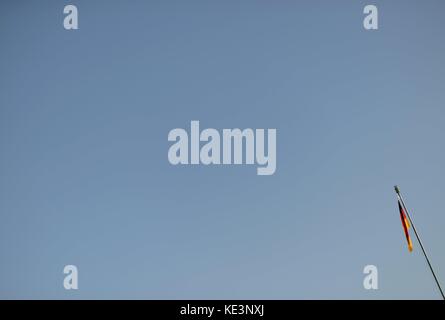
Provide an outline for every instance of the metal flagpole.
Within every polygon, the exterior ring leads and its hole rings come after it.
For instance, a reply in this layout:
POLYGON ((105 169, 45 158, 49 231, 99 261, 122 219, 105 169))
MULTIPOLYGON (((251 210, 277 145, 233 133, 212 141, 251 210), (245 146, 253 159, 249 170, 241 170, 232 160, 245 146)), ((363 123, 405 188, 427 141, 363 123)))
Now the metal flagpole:
POLYGON ((421 240, 418 234, 414 224, 408 211, 406 207, 402 197, 400 193, 400 191, 397 185, 394 188, 401 203, 409 220, 414 232, 419 244, 421 248, 428 265, 433 275, 435 281, 438 287, 443 299, 445 300, 445 296, 443 291, 438 280, 428 257, 425 250, 421 240))

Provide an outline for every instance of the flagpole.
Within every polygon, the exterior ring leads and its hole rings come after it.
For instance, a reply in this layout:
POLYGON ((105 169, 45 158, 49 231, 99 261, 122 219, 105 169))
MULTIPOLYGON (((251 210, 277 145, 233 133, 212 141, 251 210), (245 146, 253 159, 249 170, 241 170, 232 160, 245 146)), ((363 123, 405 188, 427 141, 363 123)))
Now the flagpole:
POLYGON ((438 280, 428 257, 425 250, 422 242, 418 234, 412 219, 406 207, 402 197, 400 193, 400 191, 397 185, 394 188, 401 203, 404 208, 404 209, 412 227, 419 244, 421 248, 428 265, 433 275, 435 281, 438 287, 442 297, 445 301, 445 296, 443 291, 438 280))

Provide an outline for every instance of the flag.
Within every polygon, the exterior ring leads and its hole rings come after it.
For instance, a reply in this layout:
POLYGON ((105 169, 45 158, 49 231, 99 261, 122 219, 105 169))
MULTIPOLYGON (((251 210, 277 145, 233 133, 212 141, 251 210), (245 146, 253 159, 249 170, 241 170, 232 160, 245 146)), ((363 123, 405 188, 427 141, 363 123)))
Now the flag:
POLYGON ((410 252, 413 250, 413 247, 411 239, 409 233, 410 224, 405 212, 401 204, 400 200, 398 200, 398 204, 400 215, 401 220, 404 231, 408 245, 408 248, 410 252))

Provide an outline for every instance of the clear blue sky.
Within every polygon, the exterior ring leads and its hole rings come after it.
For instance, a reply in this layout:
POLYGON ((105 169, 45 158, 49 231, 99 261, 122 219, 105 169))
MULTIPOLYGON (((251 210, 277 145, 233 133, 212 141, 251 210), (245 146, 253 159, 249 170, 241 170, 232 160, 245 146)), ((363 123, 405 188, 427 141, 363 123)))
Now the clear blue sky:
POLYGON ((0 12, 0 298, 129 298, 142 299, 197 298, 302 299, 313 298, 392 299, 440 297, 415 240, 413 254, 408 253, 392 185, 399 184, 443 286, 445 282, 445 210, 442 204, 445 192, 445 82, 444 1, 283 1, 72 1, 1 1, 0 12), (191 120, 199 120, 202 128, 277 128, 277 172, 271 176, 257 176, 255 166, 171 166, 167 160, 168 132, 175 127, 188 128, 191 120), (379 11, 379 31, 365 31, 362 26, 364 5, 377 4, 379 11), (79 291, 65 291, 62 285, 64 265, 73 264, 79 268, 79 291), (63 30, 63 5, 76 4, 79 10, 79 31, 63 30), (363 290, 363 269, 369 263, 379 267, 379 291, 363 290))

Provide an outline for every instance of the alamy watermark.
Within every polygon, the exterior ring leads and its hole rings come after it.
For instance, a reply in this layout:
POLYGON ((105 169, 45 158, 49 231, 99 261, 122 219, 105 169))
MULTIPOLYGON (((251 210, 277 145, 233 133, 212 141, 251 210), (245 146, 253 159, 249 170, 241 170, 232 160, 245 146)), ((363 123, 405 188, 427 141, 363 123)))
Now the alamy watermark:
POLYGON ((200 131, 200 125, 199 121, 191 121, 190 128, 190 134, 184 129, 180 128, 172 129, 168 135, 168 141, 175 142, 170 147, 168 153, 168 160, 172 165, 176 165, 180 164, 185 165, 191 164, 196 165, 200 164, 209 165, 229 165, 234 164, 238 165, 243 164, 250 165, 257 164, 257 175, 271 175, 275 173, 276 169, 276 138, 277 134, 276 129, 232 129, 222 129, 222 133, 215 129, 209 128, 200 131))

